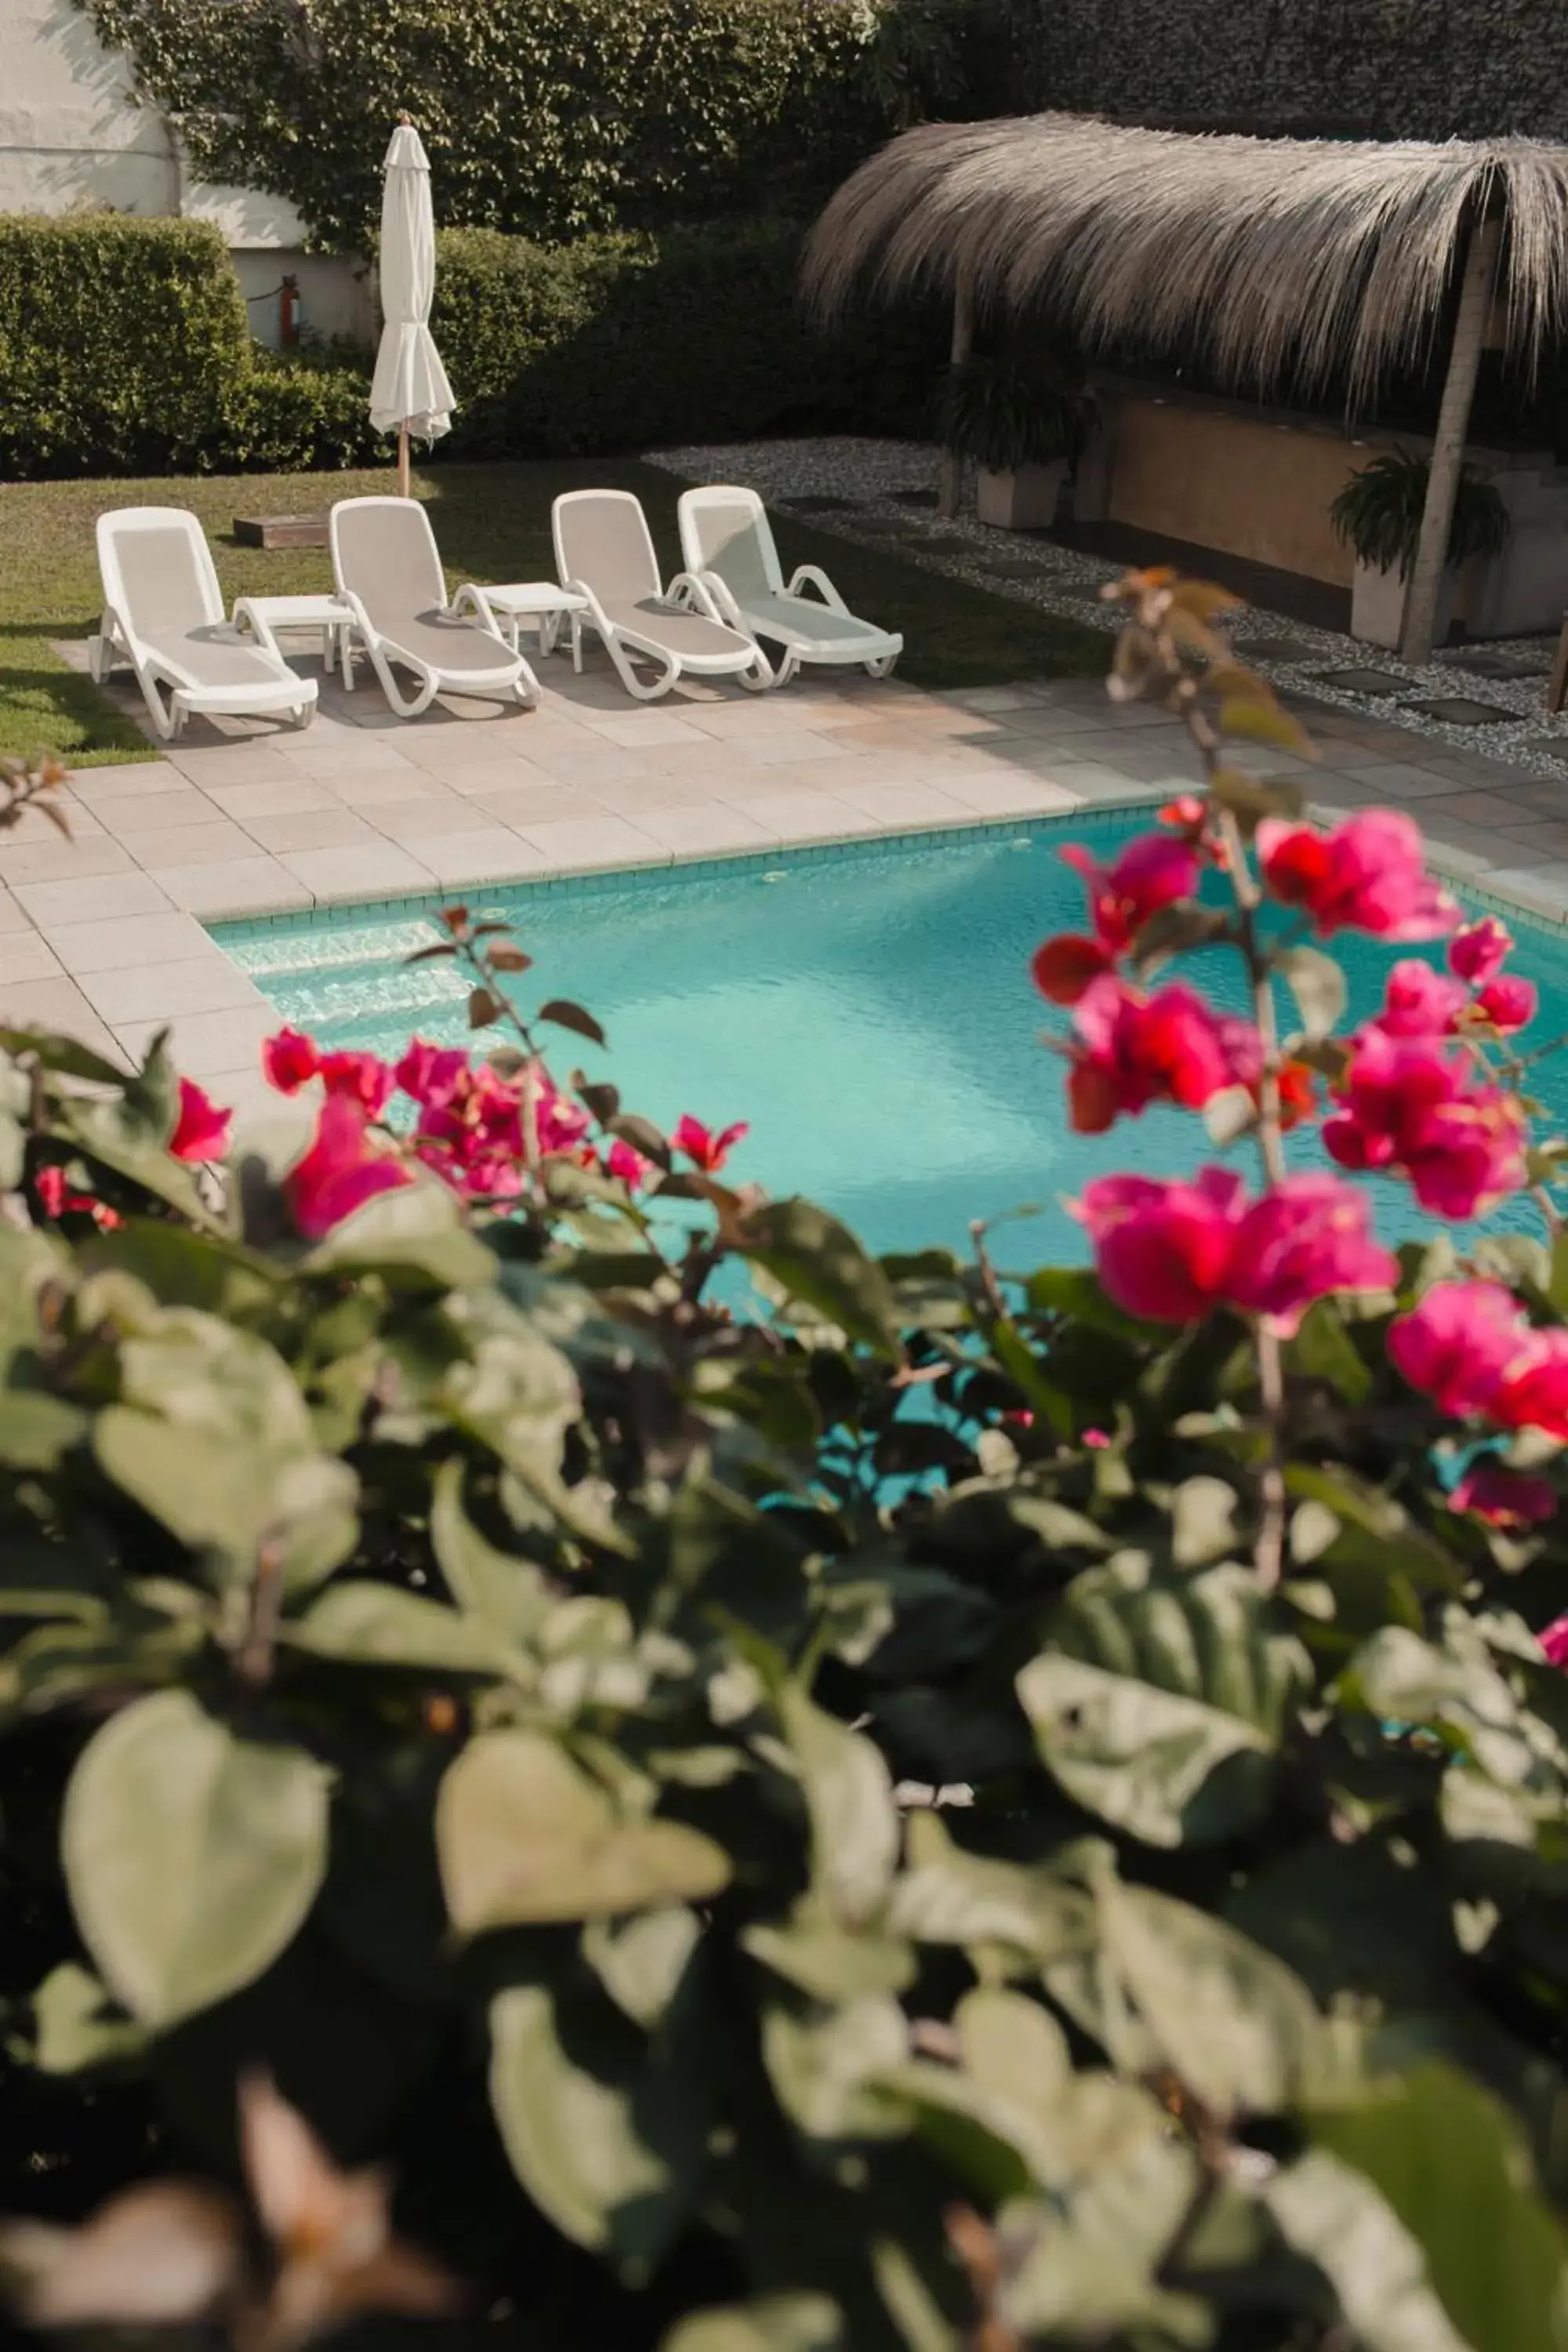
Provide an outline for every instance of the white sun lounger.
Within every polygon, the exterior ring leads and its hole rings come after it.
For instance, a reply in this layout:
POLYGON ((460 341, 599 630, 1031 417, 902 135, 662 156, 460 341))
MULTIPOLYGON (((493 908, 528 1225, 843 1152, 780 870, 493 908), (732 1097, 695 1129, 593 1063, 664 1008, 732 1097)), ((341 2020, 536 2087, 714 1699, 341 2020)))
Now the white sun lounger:
MULTIPOLYGON (((386 495, 338 501, 330 511, 330 541, 337 593, 353 614, 353 640, 366 653, 393 709, 401 717, 416 718, 443 689, 478 697, 516 698, 527 709, 538 702, 538 683, 527 662, 503 638, 482 601, 471 588, 462 588, 449 604, 434 533, 424 507, 416 500, 386 495), (406 694, 394 675, 396 667, 413 674, 416 690, 406 694)), ((343 662, 348 680, 355 644, 351 641, 343 662)))
POLYGON ((815 565, 801 565, 786 585, 763 500, 755 491, 737 486, 708 486, 683 492, 678 509, 683 562, 709 591, 723 617, 737 630, 783 649, 782 659, 775 656, 778 684, 785 684, 803 664, 860 665, 875 678, 889 676, 902 649, 902 637, 852 615, 826 574, 815 565), (814 598, 801 593, 808 585, 817 590, 814 598))
POLYGON ((286 717, 303 727, 315 712, 317 683, 300 677, 274 651, 241 635, 226 620, 211 551, 195 516, 181 508, 143 507, 112 509, 98 517, 96 535, 104 600, 100 630, 89 645, 90 675, 102 683, 120 659, 132 664, 159 737, 173 740, 191 714, 286 717))
POLYGON ((583 596, 584 610, 572 614, 573 664, 582 669, 582 629, 591 626, 600 635, 627 691, 638 699, 657 699, 683 675, 704 677, 733 675, 752 689, 772 686, 773 669, 756 642, 724 624, 707 587, 686 572, 663 587, 646 515, 634 494, 616 490, 581 490, 560 495, 552 504, 552 535, 561 585, 583 596), (650 684, 638 679, 632 656, 658 665, 658 674, 650 684))

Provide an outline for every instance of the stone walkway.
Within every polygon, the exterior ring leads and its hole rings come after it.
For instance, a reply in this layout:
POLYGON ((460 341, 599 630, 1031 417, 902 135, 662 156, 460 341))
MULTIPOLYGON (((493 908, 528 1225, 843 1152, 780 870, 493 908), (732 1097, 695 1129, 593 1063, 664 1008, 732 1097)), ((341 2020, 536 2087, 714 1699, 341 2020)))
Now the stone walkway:
MULTIPOLYGON (((605 665, 576 678, 562 660, 543 664, 544 698, 537 712, 455 703, 399 722, 364 676, 353 695, 326 678, 317 720, 299 733, 246 721, 193 728, 164 761, 82 771, 63 793, 73 838, 66 842, 35 812, 0 841, 0 1022, 55 1025, 111 1055, 137 1052, 167 1023, 182 1069, 242 1107, 258 1097, 258 1045, 276 1017, 203 927, 209 920, 406 897, 437 898, 493 884, 1065 814, 1153 799, 1195 777, 1185 733, 1157 709, 1111 707, 1099 680, 1065 680, 932 696, 895 680, 812 680, 765 697, 701 685, 651 706, 631 703, 605 665)), ((1506 903, 1568 920, 1568 786, 1340 709, 1299 705, 1322 755, 1315 763, 1268 754, 1260 765, 1300 777, 1325 813, 1380 803, 1407 806, 1426 830, 1435 866, 1506 903)))

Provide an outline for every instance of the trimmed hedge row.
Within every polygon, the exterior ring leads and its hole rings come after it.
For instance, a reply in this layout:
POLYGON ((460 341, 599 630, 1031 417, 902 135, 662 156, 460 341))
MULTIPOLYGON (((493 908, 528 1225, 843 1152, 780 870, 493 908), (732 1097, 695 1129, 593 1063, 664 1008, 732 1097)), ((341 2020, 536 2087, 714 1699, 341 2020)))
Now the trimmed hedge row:
MULTIPOLYGON (((714 226, 652 236, 608 235, 554 247, 490 231, 447 231, 440 239, 435 327, 461 404, 443 456, 586 454, 801 427, 870 431, 907 429, 920 424, 942 349, 938 322, 918 316, 870 319, 834 340, 818 338, 799 315, 793 289, 800 232, 793 225, 714 226)), ((198 224, 105 217, 0 220, 0 476, 344 468, 385 453, 366 415, 369 369, 307 358, 280 362, 251 341, 236 276, 216 230, 198 224)))
POLYGON ((922 420, 942 351, 940 321, 919 314, 870 314, 834 338, 821 338, 802 318, 794 294, 801 231, 791 224, 689 228, 654 236, 601 236, 555 248, 487 230, 447 231, 440 236, 433 328, 461 401, 450 445, 455 455, 572 455, 810 428, 870 432, 914 429, 922 420))

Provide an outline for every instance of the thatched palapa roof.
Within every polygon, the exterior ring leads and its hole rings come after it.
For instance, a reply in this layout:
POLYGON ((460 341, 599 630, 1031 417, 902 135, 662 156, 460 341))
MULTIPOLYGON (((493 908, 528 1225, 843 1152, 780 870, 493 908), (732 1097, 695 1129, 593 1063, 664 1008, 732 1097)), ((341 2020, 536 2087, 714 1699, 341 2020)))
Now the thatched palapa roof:
POLYGON ((1286 376, 1310 385, 1349 367, 1353 394, 1364 391, 1392 365, 1425 354, 1442 315, 1460 236, 1483 207, 1496 206, 1504 218, 1501 294, 1509 350, 1532 366, 1546 334, 1568 316, 1568 147, 1521 139, 1484 142, 1349 142, 1160 132, 1057 113, 973 124, 924 126, 902 134, 863 165, 832 198, 807 243, 802 290, 820 318, 841 314, 858 285, 876 294, 970 284, 980 307, 1046 305, 1087 343, 1191 344, 1194 332, 1225 374, 1265 388, 1286 376))

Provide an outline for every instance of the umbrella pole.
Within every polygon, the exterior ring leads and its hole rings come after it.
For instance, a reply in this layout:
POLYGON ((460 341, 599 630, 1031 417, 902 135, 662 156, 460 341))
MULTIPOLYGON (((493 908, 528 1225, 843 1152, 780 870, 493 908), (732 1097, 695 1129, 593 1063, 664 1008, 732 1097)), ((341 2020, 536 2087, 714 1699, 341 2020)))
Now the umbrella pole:
POLYGON ((407 425, 399 426, 398 446, 398 493, 405 499, 411 496, 410 438, 407 425))
POLYGON ((1416 552, 1405 600, 1400 658, 1419 666, 1430 658, 1464 450, 1495 280, 1501 236, 1501 221, 1495 210, 1478 221, 1471 233, 1464 265, 1458 314, 1430 462, 1427 489, 1416 552))

